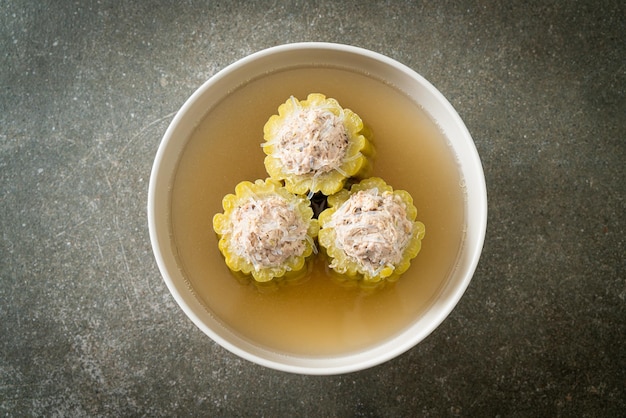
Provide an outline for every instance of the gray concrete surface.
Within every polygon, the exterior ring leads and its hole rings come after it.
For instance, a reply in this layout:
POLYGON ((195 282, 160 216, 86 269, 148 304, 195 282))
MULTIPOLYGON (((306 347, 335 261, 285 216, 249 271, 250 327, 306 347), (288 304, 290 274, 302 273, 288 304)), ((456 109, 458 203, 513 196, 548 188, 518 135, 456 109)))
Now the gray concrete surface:
POLYGON ((626 243, 626 140, 626 4, 622 1, 435 2, 383 1, 250 2, 242 1, 55 1, 9 0, 0 2, 0 414, 8 416, 478 416, 566 416, 621 417, 626 409, 626 243), (199 331, 178 308, 159 275, 150 247, 145 212, 150 169, 159 141, 177 109, 203 81, 231 62, 266 47, 294 41, 326 41, 348 43, 381 52, 412 67, 439 88, 457 109, 473 135, 484 165, 489 193, 489 224, 484 253, 471 287, 448 319, 422 343, 393 361, 359 373, 325 377, 290 375, 254 365, 231 355, 199 331))

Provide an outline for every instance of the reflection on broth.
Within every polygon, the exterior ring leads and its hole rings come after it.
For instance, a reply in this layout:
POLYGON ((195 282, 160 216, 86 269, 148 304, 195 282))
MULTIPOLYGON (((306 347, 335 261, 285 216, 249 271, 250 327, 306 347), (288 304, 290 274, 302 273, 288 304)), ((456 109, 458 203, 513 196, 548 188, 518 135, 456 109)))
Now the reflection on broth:
POLYGON ((359 350, 396 335, 408 326, 427 309, 430 301, 445 283, 453 267, 461 245, 464 224, 464 195, 455 158, 445 139, 435 125, 419 107, 399 91, 377 80, 349 71, 330 68, 297 68, 265 76, 247 83, 210 110, 191 137, 181 158, 172 190, 172 232, 184 274, 195 293, 208 309, 228 327, 246 339, 272 350, 298 355, 334 355, 359 350), (264 124, 286 97, 306 98, 309 92, 321 92, 356 112, 372 131, 376 152, 372 175, 381 177, 395 189, 405 189, 413 196, 419 219, 426 225, 427 233, 420 252, 407 272, 395 283, 374 290, 345 285, 328 271, 326 261, 320 256, 312 262, 310 273, 294 282, 261 286, 235 277, 224 263, 212 225, 213 215, 222 211, 221 199, 241 181, 267 178, 262 148, 264 124))

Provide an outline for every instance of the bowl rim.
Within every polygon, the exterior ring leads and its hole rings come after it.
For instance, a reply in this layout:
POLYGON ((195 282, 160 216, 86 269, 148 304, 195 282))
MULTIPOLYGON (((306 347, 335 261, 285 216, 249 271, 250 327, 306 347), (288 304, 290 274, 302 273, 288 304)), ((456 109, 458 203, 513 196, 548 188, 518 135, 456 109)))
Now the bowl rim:
MULTIPOLYGON (((481 161, 474 142, 465 124, 448 100, 427 80, 411 68, 385 55, 356 46, 324 42, 297 42, 274 46, 253 53, 228 65, 207 80, 186 100, 169 125, 159 145, 151 171, 148 193, 147 212, 150 240, 153 251, 160 273, 170 292, 179 306, 198 328, 225 349, 242 358, 265 367, 292 373, 319 375, 336 375, 366 369, 393 359, 415 346, 434 331, 449 315, 456 306, 472 280, 483 249, 487 225, 487 190, 481 161), (160 213, 157 203, 157 195, 163 192, 163 170, 165 165, 168 147, 185 116, 198 100, 223 79, 236 71, 257 61, 274 55, 309 50, 320 50, 351 54, 380 63, 413 79, 425 89, 451 119, 455 129, 462 134, 466 160, 475 174, 472 186, 476 216, 472 223, 472 251, 466 254, 462 277, 448 292, 445 305, 438 307, 437 315, 414 335, 401 341, 399 337, 409 333, 413 327, 409 327, 387 341, 359 352, 331 357, 303 357, 277 353, 258 347, 242 339, 235 344, 207 325, 197 312, 200 307, 205 310, 204 306, 190 298, 173 278, 172 264, 175 260, 162 245, 170 238, 157 218, 160 213)), ((449 287, 450 279, 444 286, 449 287)))

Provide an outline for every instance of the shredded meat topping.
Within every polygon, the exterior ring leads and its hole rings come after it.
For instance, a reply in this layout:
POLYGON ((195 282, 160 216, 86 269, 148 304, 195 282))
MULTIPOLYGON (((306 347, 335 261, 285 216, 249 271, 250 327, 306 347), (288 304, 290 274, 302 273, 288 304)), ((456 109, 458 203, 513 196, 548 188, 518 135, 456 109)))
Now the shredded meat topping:
POLYGON ((280 159, 285 171, 290 174, 303 175, 329 172, 334 169, 339 169, 345 157, 349 141, 347 132, 341 118, 329 111, 322 108, 299 108, 294 112, 287 116, 276 137, 277 149, 276 156, 280 159))
POLYGON ((337 244, 349 258, 358 264, 371 275, 375 275, 386 267, 394 268, 402 260, 403 252, 410 240, 412 232, 412 223, 407 217, 406 208, 400 197, 390 192, 379 193, 378 188, 365 191, 360 191, 352 195, 344 204, 340 206, 332 216, 331 223, 335 231, 337 244))
POLYGON ((289 257, 301 255, 305 248, 305 241, 308 237, 307 232, 308 227, 299 214, 291 205, 279 196, 270 196, 262 198, 250 198, 245 202, 234 209, 230 220, 232 228, 231 233, 231 239, 232 247, 237 254, 254 265, 256 269, 281 266, 289 257))

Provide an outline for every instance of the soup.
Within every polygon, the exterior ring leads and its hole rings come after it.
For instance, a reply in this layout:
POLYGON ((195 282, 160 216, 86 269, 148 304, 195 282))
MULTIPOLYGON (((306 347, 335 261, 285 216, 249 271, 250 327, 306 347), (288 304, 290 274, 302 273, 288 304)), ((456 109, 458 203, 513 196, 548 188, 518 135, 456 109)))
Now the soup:
POLYGON ((422 109, 399 90, 367 75, 337 68, 305 67, 271 73, 250 81, 234 91, 208 112, 190 138, 179 162, 171 193, 172 232, 178 257, 188 284, 209 312, 231 330, 247 340, 270 350, 292 355, 323 356, 344 354, 360 350, 395 336, 411 324, 426 310, 453 270, 463 240, 465 212, 464 190, 455 156, 439 129, 422 109), (371 175, 381 177, 395 189, 405 189, 413 196, 418 212, 417 219, 425 224, 426 232, 421 251, 398 281, 375 290, 341 284, 331 275, 323 258, 317 256, 304 280, 273 287, 259 286, 252 282, 236 278, 225 265, 211 224, 214 213, 223 212, 221 201, 240 181, 262 179, 268 177, 263 163, 265 155, 261 149, 264 123, 290 95, 303 100, 311 92, 318 92, 338 100, 341 106, 355 111, 371 129, 376 152, 371 175))

